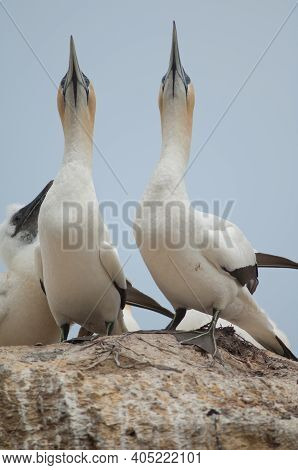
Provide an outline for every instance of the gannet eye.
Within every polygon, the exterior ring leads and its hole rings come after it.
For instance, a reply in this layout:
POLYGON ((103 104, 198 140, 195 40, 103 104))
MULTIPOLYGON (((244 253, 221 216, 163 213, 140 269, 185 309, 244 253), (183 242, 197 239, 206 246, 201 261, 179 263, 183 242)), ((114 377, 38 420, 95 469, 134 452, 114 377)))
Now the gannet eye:
POLYGON ((11 224, 16 225, 20 222, 21 218, 19 214, 18 213, 14 215, 11 219, 11 224))
POLYGON ((186 73, 184 69, 185 68, 183 68, 185 79, 187 85, 189 85, 191 83, 191 79, 190 78, 186 73))
POLYGON ((87 96, 87 102, 88 104, 89 93, 89 89, 90 81, 86 75, 82 72, 82 74, 85 84, 85 88, 87 96))
POLYGON ((64 88, 64 87, 66 79, 67 74, 65 74, 65 75, 62 79, 60 85, 63 90, 64 88))
MULTIPOLYGON (((89 93, 89 89, 90 81, 88 77, 82 72, 81 73, 81 79, 79 82, 84 88, 86 92, 87 97, 87 101, 88 103, 89 93)), ((67 77, 67 72, 62 79, 60 83, 60 86, 62 90, 64 98, 65 99, 66 92, 66 88, 68 87, 65 86, 67 77)))
MULTIPOLYGON (((190 83, 191 83, 191 79, 190 78, 185 71, 183 67, 183 77, 181 77, 183 80, 185 85, 186 91, 187 94, 187 88, 190 83)), ((161 82, 162 84, 162 89, 164 90, 165 83, 167 76, 167 74, 165 74, 162 78, 161 82)))
POLYGON ((82 72, 83 77, 85 82, 86 87, 89 89, 90 81, 86 75, 82 72))

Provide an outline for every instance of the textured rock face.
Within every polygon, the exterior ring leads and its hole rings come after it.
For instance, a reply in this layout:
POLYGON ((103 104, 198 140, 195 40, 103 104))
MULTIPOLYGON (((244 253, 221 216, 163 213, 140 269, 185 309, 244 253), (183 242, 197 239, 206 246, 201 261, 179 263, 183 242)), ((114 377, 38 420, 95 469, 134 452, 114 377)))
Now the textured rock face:
POLYGON ((142 334, 138 333, 98 339, 90 343, 52 345, 48 346, 0 348, 0 449, 7 449, 173 449, 298 449, 298 364, 257 349, 236 337, 229 327, 219 332, 219 343, 224 366, 217 362, 212 367, 210 356, 191 346, 181 346, 171 334, 142 334))

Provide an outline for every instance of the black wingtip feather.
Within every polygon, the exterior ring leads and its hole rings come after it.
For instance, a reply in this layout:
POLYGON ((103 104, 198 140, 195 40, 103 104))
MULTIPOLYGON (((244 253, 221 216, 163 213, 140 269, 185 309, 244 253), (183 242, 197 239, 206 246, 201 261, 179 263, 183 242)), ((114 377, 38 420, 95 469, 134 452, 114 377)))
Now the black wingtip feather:
POLYGON ((153 299, 132 286, 128 284, 127 287, 127 294, 126 303, 129 305, 141 308, 159 313, 169 318, 174 318, 174 314, 167 309, 163 307, 159 304, 153 299))
POLYGON ((298 269, 298 263, 290 259, 279 256, 269 254, 265 253, 256 253, 256 257, 257 263, 260 268, 279 268, 298 269))
POLYGON ((285 357, 294 361, 297 361, 298 363, 298 359, 290 350, 281 339, 277 336, 275 336, 277 340, 281 346, 283 350, 284 354, 284 358, 285 357))

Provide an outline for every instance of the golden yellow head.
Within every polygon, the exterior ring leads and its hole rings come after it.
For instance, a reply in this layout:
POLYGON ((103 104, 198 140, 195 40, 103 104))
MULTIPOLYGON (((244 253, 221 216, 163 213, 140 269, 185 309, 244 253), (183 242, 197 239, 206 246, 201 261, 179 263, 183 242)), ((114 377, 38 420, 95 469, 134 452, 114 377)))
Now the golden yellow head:
POLYGON ((92 133, 94 125, 96 105, 96 98, 94 89, 92 83, 84 73, 80 69, 76 53, 73 37, 71 35, 70 42, 70 54, 68 71, 61 81, 58 91, 57 100, 58 109, 63 127, 65 133, 73 124, 78 123, 84 126, 88 132, 92 133))
POLYGON ((175 22, 173 22, 172 45, 169 65, 168 70, 162 79, 159 94, 159 107, 162 121, 166 114, 174 120, 176 116, 187 120, 191 126, 192 120, 195 98, 194 88, 189 77, 186 73, 181 63, 178 44, 177 32, 175 22))

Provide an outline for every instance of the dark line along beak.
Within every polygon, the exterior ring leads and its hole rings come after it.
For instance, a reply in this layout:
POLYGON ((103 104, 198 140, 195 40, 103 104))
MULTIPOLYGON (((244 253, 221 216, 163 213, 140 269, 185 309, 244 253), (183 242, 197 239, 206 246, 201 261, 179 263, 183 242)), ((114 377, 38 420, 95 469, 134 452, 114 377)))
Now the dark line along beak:
POLYGON ((185 87, 185 89, 187 94, 188 85, 191 81, 185 72, 181 62, 180 57, 178 43, 177 31, 175 21, 173 21, 172 43, 170 59, 169 66, 168 70, 163 80, 163 85, 172 73, 173 77, 173 96, 174 98, 175 81, 176 73, 180 77, 185 87))
POLYGON ((81 84, 84 88, 88 98, 88 88, 85 82, 85 80, 79 66, 73 38, 71 35, 70 40, 70 49, 69 64, 69 68, 65 78, 63 89, 64 99, 65 97, 66 91, 72 82, 73 86, 75 105, 76 107, 77 100, 78 84, 81 84))
POLYGON ((38 195, 34 200, 24 207, 22 208, 14 214, 13 218, 16 222, 15 224, 16 228, 14 233, 12 237, 16 236, 21 230, 31 223, 36 225, 36 234, 37 232, 37 221, 40 209, 41 206, 46 196, 46 195, 53 183, 52 179, 38 195))

